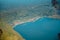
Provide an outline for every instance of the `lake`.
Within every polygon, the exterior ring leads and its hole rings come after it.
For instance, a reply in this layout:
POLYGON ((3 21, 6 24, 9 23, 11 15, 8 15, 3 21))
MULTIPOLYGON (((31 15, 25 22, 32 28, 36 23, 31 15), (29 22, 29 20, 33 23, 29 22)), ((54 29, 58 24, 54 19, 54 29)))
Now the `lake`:
POLYGON ((58 35, 57 37, 58 33, 60 33, 60 20, 59 19, 47 18, 43 17, 45 18, 41 18, 34 22, 30 22, 24 23, 20 25, 20 24, 15 27, 14 30, 18 32, 20 34, 27 40, 57 40, 58 39, 58 35))

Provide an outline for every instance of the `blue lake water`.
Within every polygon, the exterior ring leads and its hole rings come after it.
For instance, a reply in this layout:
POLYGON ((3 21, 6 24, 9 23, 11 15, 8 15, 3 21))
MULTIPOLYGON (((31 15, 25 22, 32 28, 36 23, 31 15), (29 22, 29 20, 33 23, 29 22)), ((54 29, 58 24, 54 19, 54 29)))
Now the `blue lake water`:
POLYGON ((20 24, 15 27, 14 30, 18 32, 20 34, 27 40, 58 40, 58 36, 57 36, 59 32, 60 34, 60 20, 58 19, 46 18, 41 18, 36 21, 34 22, 28 22, 20 25, 20 24))

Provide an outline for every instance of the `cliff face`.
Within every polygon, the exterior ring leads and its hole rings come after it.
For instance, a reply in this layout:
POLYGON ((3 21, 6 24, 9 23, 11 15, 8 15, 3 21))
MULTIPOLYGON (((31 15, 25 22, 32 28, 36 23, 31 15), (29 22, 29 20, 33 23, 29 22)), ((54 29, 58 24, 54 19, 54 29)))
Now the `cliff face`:
POLYGON ((1 22, 0 20, 0 28, 2 31, 3 32, 0 36, 0 40, 24 40, 21 35, 20 35, 12 29, 10 25, 5 22, 1 22))

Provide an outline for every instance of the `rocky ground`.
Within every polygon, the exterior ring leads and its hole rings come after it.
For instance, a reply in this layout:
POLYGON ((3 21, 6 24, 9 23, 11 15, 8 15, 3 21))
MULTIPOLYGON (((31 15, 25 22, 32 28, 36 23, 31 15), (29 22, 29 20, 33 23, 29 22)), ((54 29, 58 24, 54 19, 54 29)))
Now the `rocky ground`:
POLYGON ((24 38, 12 29, 10 25, 9 26, 6 22, 4 23, 5 22, 0 22, 0 28, 2 32, 2 34, 0 31, 1 36, 0 34, 0 40, 24 40, 24 38))

